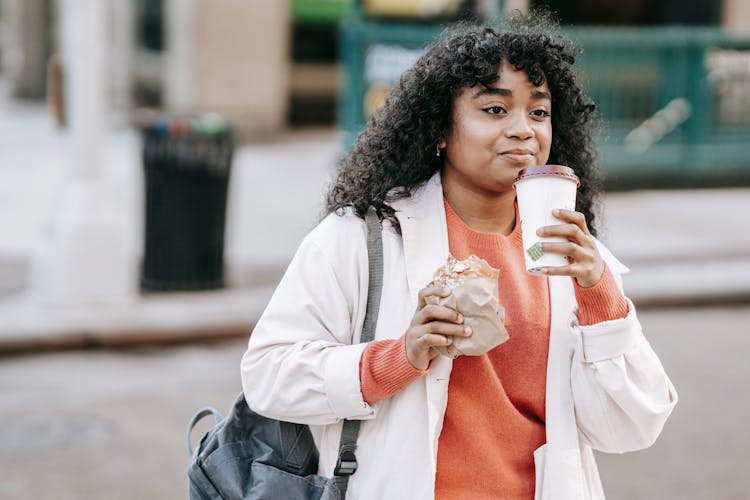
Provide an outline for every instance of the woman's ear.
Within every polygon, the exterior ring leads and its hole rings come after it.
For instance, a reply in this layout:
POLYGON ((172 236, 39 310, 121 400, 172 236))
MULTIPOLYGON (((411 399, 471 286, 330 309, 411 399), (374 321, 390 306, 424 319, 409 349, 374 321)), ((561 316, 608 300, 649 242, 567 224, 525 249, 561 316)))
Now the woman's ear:
POLYGON ((438 148, 440 149, 444 149, 446 146, 446 142, 445 140, 441 140, 437 145, 438 148))

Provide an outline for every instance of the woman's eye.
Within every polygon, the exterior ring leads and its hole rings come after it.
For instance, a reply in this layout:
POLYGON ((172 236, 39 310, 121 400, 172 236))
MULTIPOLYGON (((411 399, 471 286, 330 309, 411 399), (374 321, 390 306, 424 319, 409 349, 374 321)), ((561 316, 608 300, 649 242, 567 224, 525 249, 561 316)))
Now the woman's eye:
POLYGON ((497 114, 501 114, 505 112, 505 109, 499 106, 493 106, 485 108, 484 107, 484 111, 490 114, 496 115, 497 114))
POLYGON ((543 109, 536 109, 531 112, 531 115, 538 118, 545 118, 550 116, 550 114, 547 110, 543 109))

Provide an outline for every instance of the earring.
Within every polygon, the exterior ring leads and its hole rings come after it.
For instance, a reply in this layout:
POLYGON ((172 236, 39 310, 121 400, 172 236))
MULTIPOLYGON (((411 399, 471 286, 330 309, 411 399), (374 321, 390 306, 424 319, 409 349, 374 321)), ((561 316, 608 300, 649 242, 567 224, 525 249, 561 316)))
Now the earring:
POLYGON ((439 145, 437 145, 436 148, 436 157, 440 157, 441 152, 440 149, 439 145))

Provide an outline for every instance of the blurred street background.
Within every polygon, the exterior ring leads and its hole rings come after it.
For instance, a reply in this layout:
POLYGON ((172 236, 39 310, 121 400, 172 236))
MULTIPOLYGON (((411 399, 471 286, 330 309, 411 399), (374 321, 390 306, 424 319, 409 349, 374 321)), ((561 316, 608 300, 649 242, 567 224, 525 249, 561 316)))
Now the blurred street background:
MULTIPOLYGON (((650 450, 618 456, 598 456, 608 499, 749 500, 750 400, 745 396, 750 378, 750 89, 750 3, 744 0, 402 0, 284 0, 268 2, 225 0, 0 0, 0 499, 186 498, 185 428, 194 411, 209 404, 225 413, 240 388, 239 361, 252 328, 301 239, 323 215, 322 199, 337 162, 363 124, 426 44, 456 20, 478 18, 497 24, 511 10, 545 5, 558 13, 564 30, 583 47, 581 76, 599 108, 603 127, 597 142, 607 187, 600 236, 631 270, 624 283, 648 335, 682 398, 658 442, 650 450)), ((194 431, 195 443, 208 424, 194 431)))

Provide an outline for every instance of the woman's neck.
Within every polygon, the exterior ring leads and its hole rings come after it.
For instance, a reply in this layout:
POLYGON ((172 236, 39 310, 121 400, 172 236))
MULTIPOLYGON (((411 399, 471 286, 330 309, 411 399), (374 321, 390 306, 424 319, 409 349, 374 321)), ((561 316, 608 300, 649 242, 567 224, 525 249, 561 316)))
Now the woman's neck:
POLYGON ((444 187, 444 195, 451 207, 466 225, 478 232, 508 235, 513 231, 516 223, 515 198, 515 191, 495 194, 489 197, 475 192, 466 192, 459 186, 452 186, 448 188, 444 187))

